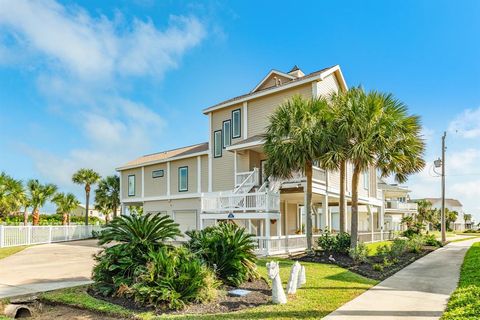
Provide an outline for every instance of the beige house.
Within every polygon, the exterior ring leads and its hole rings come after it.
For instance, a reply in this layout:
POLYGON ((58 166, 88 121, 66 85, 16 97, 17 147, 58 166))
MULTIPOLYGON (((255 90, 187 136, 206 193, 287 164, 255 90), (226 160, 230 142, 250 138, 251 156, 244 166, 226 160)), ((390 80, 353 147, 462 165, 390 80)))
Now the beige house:
MULTIPOLYGON (((302 174, 295 174, 293 179, 279 181, 266 177, 263 170, 266 158, 263 148, 262 136, 268 123, 268 118, 280 104, 297 94, 308 98, 328 95, 332 92, 346 90, 347 86, 339 66, 334 66, 305 75, 297 66, 288 72, 272 70, 248 93, 219 103, 203 110, 210 122, 207 134, 208 142, 144 156, 129 162, 118 168, 121 178, 121 199, 124 215, 128 206, 135 205, 143 206, 144 211, 170 215, 179 224, 182 231, 204 228, 222 221, 229 220, 245 227, 258 238, 259 250, 264 253, 281 252, 303 248, 305 244, 304 227, 304 191, 306 180, 302 174)), ((387 233, 384 227, 384 205, 382 191, 378 186, 375 167, 362 174, 359 185, 360 205, 360 240, 381 240, 387 233)), ((315 231, 326 230, 338 230, 339 172, 326 171, 319 167, 314 167, 313 192, 315 231)), ((351 196, 352 165, 347 165, 347 197, 351 196)))
POLYGON ((409 193, 412 192, 407 187, 389 184, 379 179, 378 184, 379 188, 383 191, 384 201, 384 208, 385 215, 384 219, 385 223, 385 230, 400 231, 406 227, 401 222, 403 217, 410 216, 415 216, 418 212, 418 204, 410 201, 409 193))

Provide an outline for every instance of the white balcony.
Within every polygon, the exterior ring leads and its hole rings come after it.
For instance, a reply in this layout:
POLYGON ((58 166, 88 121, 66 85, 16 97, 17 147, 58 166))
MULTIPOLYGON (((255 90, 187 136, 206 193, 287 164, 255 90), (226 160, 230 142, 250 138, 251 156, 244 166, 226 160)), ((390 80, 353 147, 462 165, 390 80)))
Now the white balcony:
POLYGON ((268 191, 261 192, 241 193, 235 193, 231 191, 227 191, 225 192, 214 192, 202 194, 201 203, 201 211, 210 213, 239 212, 278 212, 280 209, 280 194, 268 191))
POLYGON ((401 202, 398 200, 386 200, 385 203, 385 209, 388 211, 393 211, 397 210, 402 211, 417 211, 418 207, 417 203, 409 203, 401 202))

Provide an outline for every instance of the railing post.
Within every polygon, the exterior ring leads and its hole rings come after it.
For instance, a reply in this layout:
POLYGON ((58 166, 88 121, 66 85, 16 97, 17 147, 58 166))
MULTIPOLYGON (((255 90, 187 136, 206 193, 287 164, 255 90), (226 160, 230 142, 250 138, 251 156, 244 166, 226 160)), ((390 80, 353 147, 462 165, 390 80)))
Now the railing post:
POLYGON ((31 244, 32 234, 32 226, 27 226, 27 241, 26 245, 30 245, 31 244))
POLYGON ((5 246, 4 241, 5 243, 5 229, 3 225, 0 225, 0 248, 4 247, 5 246))

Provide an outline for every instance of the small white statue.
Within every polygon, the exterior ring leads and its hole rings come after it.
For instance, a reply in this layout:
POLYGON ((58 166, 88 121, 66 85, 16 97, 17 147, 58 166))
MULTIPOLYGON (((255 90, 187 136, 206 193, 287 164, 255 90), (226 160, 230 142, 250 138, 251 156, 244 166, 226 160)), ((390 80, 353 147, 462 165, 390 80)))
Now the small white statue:
POLYGON ((291 271, 289 279, 287 285, 287 294, 294 294, 296 293, 298 277, 301 267, 300 263, 297 260, 293 265, 291 271))
POLYGON ((272 261, 266 264, 269 278, 272 279, 272 302, 275 304, 286 304, 287 302, 287 298, 283 289, 280 277, 279 270, 279 266, 278 262, 272 261))
POLYGON ((301 266, 300 273, 299 271, 297 282, 297 288, 299 288, 306 283, 306 279, 305 268, 304 266, 301 266))
POLYGON ((331 255, 328 257, 329 261, 335 262, 335 258, 331 255))

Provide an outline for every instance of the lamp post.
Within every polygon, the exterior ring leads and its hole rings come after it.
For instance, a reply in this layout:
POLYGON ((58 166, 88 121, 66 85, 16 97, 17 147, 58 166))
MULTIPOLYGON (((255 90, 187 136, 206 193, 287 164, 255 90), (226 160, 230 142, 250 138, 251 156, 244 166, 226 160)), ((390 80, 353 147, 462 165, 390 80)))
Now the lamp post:
POLYGON ((442 195, 441 208, 441 237, 442 243, 446 243, 446 230, 445 207, 445 151, 446 149, 445 145, 446 133, 445 131, 442 137, 442 158, 440 159, 435 160, 434 163, 435 167, 441 167, 441 191, 442 195))

